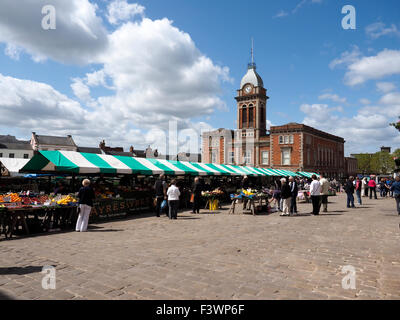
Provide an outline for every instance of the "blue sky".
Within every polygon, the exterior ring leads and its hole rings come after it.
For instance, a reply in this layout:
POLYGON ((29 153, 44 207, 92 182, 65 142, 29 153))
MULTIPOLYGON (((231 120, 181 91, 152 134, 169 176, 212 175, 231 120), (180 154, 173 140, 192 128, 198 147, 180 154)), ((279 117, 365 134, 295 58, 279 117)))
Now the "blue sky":
MULTIPOLYGON (((68 6, 64 0, 53 0, 57 9, 57 31, 35 30, 18 10, 30 11, 28 6, 16 8, 12 0, 4 0, 5 9, 0 16, 0 77, 0 88, 11 102, 0 102, 0 110, 6 115, 1 123, 1 134, 14 134, 21 138, 29 138, 31 130, 47 134, 72 134, 80 144, 95 145, 104 138, 112 144, 142 147, 149 144, 156 148, 163 138, 161 131, 170 117, 176 119, 181 130, 194 129, 198 131, 218 127, 235 128, 236 112, 235 95, 250 58, 250 38, 254 37, 257 71, 262 77, 270 98, 267 109, 267 118, 274 126, 290 122, 302 122, 343 137, 347 140, 345 153, 376 151, 382 144, 398 148, 400 143, 398 133, 387 124, 400 116, 399 87, 400 2, 394 0, 376 1, 297 0, 275 1, 219 1, 201 0, 130 1, 76 0, 80 7, 68 6), (341 25, 342 15, 341 10, 348 3, 356 8, 356 30, 344 30, 341 25), (106 74, 95 85, 87 79, 87 74, 106 74), (14 123, 11 118, 21 114, 23 118, 14 123), (118 4, 112 14, 110 8, 113 3, 118 4), (18 108, 11 109, 12 102, 18 104, 18 108), (183 74, 187 76, 184 80, 176 78, 183 74), (38 83, 50 86, 45 88, 38 83)), ((40 26, 40 9, 47 1, 37 0, 32 20, 40 26)))

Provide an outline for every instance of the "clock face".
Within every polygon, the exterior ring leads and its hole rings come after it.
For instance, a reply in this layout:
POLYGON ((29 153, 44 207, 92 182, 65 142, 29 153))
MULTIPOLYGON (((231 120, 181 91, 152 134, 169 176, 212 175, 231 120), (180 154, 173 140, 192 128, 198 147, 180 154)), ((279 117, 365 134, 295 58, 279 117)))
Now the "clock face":
POLYGON ((246 93, 250 93, 252 89, 253 88, 249 85, 247 85, 244 89, 246 93))

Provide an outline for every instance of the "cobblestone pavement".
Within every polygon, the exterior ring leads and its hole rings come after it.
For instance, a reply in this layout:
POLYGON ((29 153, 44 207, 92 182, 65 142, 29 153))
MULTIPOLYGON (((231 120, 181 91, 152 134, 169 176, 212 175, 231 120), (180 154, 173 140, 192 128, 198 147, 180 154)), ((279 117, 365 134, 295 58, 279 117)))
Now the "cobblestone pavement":
POLYGON ((92 225, 88 233, 70 232, 19 238, 0 242, 0 298, 25 299, 400 299, 400 217, 394 212, 394 199, 365 199, 363 208, 346 209, 344 194, 336 197, 330 197, 329 212, 318 216, 307 215, 311 210, 311 204, 300 204, 299 209, 302 215, 294 217, 280 217, 278 213, 268 215, 228 215, 226 209, 214 214, 205 213, 198 215, 183 212, 177 220, 144 215, 128 220, 92 225), (41 270, 44 265, 56 266, 56 290, 44 290, 41 285, 43 276, 41 270), (356 289, 342 289, 342 266, 352 265, 356 271, 356 289))

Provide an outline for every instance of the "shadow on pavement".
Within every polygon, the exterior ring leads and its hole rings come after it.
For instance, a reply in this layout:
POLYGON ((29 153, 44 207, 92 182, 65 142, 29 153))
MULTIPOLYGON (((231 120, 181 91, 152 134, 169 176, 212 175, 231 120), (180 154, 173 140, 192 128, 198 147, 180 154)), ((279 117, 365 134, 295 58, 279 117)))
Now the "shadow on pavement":
POLYGON ((0 300, 13 300, 15 299, 10 296, 6 294, 1 291, 0 292, 0 300))
POLYGON ((37 273, 42 271, 43 267, 44 266, 28 266, 26 267, 14 267, 4 268, 0 268, 0 275, 7 275, 11 274, 22 275, 33 273, 37 273))

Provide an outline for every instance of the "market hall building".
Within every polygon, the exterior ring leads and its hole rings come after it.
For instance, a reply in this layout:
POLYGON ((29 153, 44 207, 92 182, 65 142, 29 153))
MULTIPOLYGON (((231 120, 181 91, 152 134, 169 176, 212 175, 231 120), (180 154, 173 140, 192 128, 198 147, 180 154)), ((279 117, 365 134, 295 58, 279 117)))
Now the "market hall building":
POLYGON ((326 132, 321 131, 306 125, 297 123, 290 123, 280 126, 273 126, 267 132, 267 102, 269 98, 262 79, 256 70, 256 63, 249 63, 247 72, 241 81, 239 89, 235 98, 237 102, 237 130, 223 129, 202 133, 202 163, 208 163, 242 165, 266 168, 291 170, 295 172, 300 171, 321 173, 331 178, 342 178, 346 175, 344 152, 344 139, 326 132))

